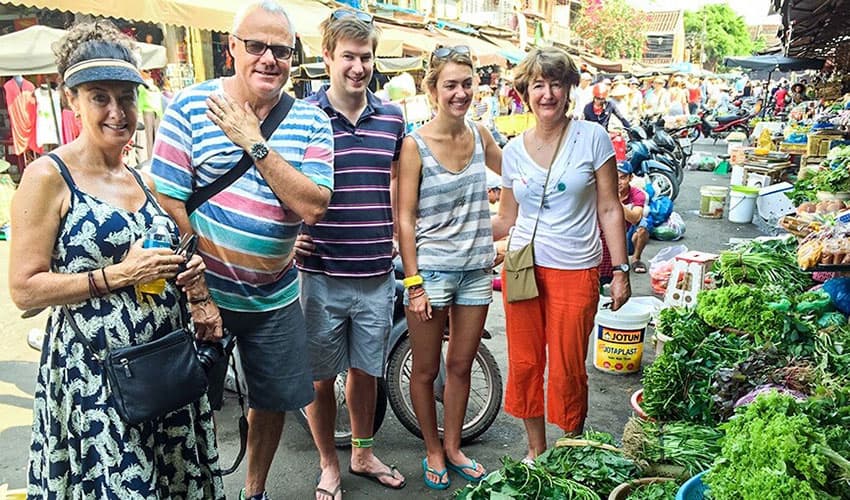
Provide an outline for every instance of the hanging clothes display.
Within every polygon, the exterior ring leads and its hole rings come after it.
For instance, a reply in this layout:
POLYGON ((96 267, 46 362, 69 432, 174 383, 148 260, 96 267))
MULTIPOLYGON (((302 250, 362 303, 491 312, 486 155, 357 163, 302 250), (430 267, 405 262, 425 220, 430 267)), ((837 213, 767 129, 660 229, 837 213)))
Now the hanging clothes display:
POLYGON ((66 109, 62 111, 62 143, 65 144, 69 143, 78 137, 80 133, 81 124, 79 118, 75 116, 72 110, 66 109))
POLYGON ((59 145, 61 142, 61 137, 60 118, 62 113, 61 109, 61 105, 58 92, 53 91, 49 86, 43 85, 35 90, 36 108, 37 112, 36 121, 36 142, 40 148, 46 145, 59 145))
POLYGON ((13 77, 3 85, 8 113, 10 118, 13 142, 13 150, 15 155, 22 155, 29 149, 38 148, 34 138, 36 115, 36 109, 34 93, 35 88, 33 84, 26 80, 18 77, 13 77))
POLYGON ((138 105, 144 124, 145 148, 141 156, 143 161, 150 158, 153 149, 153 145, 158 128, 160 119, 163 113, 163 101, 162 94, 160 90, 152 79, 146 79, 148 87, 139 86, 138 105))

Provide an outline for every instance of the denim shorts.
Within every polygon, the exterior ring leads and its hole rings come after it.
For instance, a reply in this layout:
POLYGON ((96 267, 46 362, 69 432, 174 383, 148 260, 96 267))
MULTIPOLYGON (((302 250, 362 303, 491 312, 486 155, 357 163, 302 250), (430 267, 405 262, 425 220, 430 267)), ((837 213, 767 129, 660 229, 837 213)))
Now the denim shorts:
POLYGON ((299 301, 295 302, 282 308, 265 312, 239 312, 220 309, 224 327, 236 336, 242 368, 247 383, 249 408, 279 412, 298 410, 312 402, 314 396, 304 319, 299 301))
POLYGON ((391 273, 375 277, 355 278, 332 277, 321 273, 300 272, 301 301, 307 328, 308 345, 312 363, 312 380, 326 380, 334 378, 337 374, 350 368, 355 368, 375 377, 382 377, 386 348, 391 328, 395 294, 395 279, 391 273))
MULTIPOLYGON (((444 308, 453 304, 471 306, 487 305, 491 303, 493 294, 492 285, 493 276, 491 268, 466 271, 438 271, 420 270, 420 274, 424 280, 423 287, 432 307, 444 308)), ((405 306, 409 305, 408 294, 405 290, 404 302, 405 306)))

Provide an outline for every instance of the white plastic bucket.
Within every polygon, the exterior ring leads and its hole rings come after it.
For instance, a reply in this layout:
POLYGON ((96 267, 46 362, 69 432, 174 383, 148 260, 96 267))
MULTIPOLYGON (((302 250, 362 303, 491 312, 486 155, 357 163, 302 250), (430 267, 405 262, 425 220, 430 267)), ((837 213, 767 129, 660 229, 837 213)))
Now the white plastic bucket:
POLYGON ((705 218, 722 218, 723 214, 723 210, 726 200, 727 188, 723 186, 715 186, 707 185, 700 188, 700 193, 701 197, 700 204, 699 216, 705 218))
POLYGON ((730 204, 728 220, 734 223, 751 223, 753 218, 756 201, 759 191, 759 187, 743 186, 731 186, 730 193, 730 204))
POLYGON ((646 328, 651 318, 651 309, 644 304, 629 301, 616 312, 606 308, 600 308, 597 313, 593 332, 594 344, 594 366, 599 370, 615 374, 623 374, 636 372, 640 369, 646 328))

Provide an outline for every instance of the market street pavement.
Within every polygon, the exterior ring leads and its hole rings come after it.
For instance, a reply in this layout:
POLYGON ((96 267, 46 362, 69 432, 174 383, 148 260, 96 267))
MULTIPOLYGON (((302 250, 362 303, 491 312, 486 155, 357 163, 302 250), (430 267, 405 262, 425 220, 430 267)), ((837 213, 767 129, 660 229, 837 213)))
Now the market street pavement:
MULTIPOLYGON (((27 347, 26 337, 31 328, 44 328, 46 313, 30 319, 21 319, 8 294, 9 244, 0 240, 0 280, 4 289, 0 293, 0 429, 0 484, 8 483, 10 488, 25 487, 32 403, 39 353, 27 347)), ((352 500, 377 497, 398 499, 415 498, 450 498, 455 487, 462 487, 466 481, 451 473, 452 488, 444 492, 429 490, 423 485, 421 463, 424 450, 421 440, 409 433, 389 410, 375 441, 376 455, 389 464, 396 464, 407 477, 407 487, 400 491, 390 490, 346 472, 350 454, 347 449, 339 452, 345 498, 352 500)), ((300 499, 313 498, 314 479, 318 470, 318 457, 310 437, 292 415, 288 416, 283 437, 269 477, 268 489, 273 499, 300 499)), ((724 219, 702 219, 697 216, 700 201, 699 190, 702 185, 728 185, 728 176, 715 176, 711 173, 688 171, 675 210, 681 214, 687 225, 686 237, 679 242, 694 250, 717 252, 723 249, 731 238, 750 238, 761 234, 753 224, 733 224, 724 219)), ((588 359, 590 394, 589 427, 619 435, 630 413, 629 396, 640 387, 640 374, 609 375, 592 368, 592 359, 588 359)), ((465 452, 492 470, 500 466, 499 459, 506 454, 517 460, 525 455, 524 432, 520 421, 501 413, 491 428, 473 444, 465 447, 465 452)), ((223 466, 231 462, 239 447, 238 412, 233 395, 229 394, 224 409, 217 417, 223 466)), ((494 337, 486 343, 500 364, 503 379, 507 377, 503 308, 497 291, 486 325, 494 337)), ((245 472, 244 462, 235 474, 225 479, 228 497, 237 499, 245 472)), ((651 295, 648 274, 632 274, 633 296, 651 295)), ((694 149, 715 154, 725 152, 725 143, 714 145, 709 141, 700 141, 694 149)), ((673 243, 650 241, 643 260, 648 262, 658 251, 673 243)), ((651 335, 646 335, 644 367, 654 358, 651 335)), ((550 441, 559 436, 557 428, 549 425, 550 441)))

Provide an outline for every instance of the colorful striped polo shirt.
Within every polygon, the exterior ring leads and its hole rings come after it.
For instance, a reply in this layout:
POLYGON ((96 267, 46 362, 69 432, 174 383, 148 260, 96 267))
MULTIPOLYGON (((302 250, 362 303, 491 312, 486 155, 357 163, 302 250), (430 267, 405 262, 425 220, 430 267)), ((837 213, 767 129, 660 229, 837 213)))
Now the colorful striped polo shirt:
POLYGON ((383 102, 367 90, 367 104, 356 124, 352 124, 344 115, 337 113, 328 100, 327 87, 323 87, 319 92, 306 100, 324 110, 330 118, 334 133, 334 193, 325 216, 320 222, 312 226, 304 225, 302 231, 312 237, 316 247, 316 253, 299 263, 299 269, 308 272, 315 272, 338 277, 365 277, 386 274, 392 269, 392 243, 393 221, 390 197, 390 182, 392 162, 398 159, 405 130, 404 118, 400 109, 394 104, 383 102))
POLYGON ((467 122, 473 133, 474 149, 472 156, 466 166, 458 172, 449 171, 439 163, 418 130, 411 133, 417 144, 421 160, 421 178, 419 190, 419 201, 415 233, 417 254, 417 264, 420 270, 441 271, 467 271, 490 268, 494 261, 494 249, 487 191, 485 155, 483 141, 475 124, 467 122))
MULTIPOLYGON (((302 222, 301 218, 282 204, 253 164, 246 173, 191 214, 190 222, 199 239, 198 252, 203 256, 207 268, 206 278, 211 294, 218 305, 229 310, 245 312, 261 312, 282 308, 298 299, 297 271, 292 264, 292 248, 302 222)), ((223 93, 222 80, 215 79, 186 88, 177 95, 164 114, 154 147, 152 171, 159 192, 175 199, 186 201, 194 189, 208 185, 235 166, 244 151, 228 139, 221 129, 206 117, 206 98, 213 93, 223 93)), ((333 190, 333 135, 328 117, 320 109, 296 99, 290 112, 267 143, 290 164, 318 185, 333 190)))

